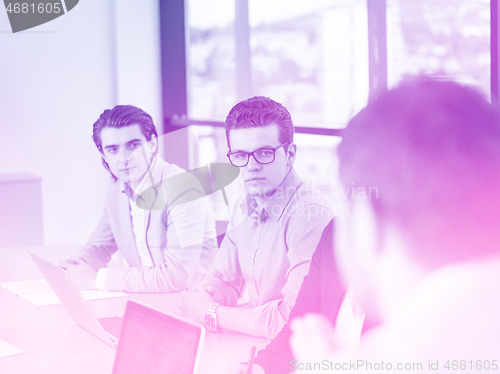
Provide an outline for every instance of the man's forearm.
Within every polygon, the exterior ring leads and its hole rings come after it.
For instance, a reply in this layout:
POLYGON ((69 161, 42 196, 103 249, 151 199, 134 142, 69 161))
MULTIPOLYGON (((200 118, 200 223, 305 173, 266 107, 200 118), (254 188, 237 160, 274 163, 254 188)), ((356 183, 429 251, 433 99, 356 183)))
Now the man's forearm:
POLYGON ((252 309, 236 308, 221 305, 217 310, 217 316, 219 319, 219 327, 223 329, 228 330, 234 331, 249 335, 256 336, 262 336, 255 325, 252 309))
POLYGON ((106 290, 113 291, 138 292, 178 292, 187 289, 190 281, 188 273, 167 263, 162 263, 157 266, 151 267, 116 267, 108 268, 106 272, 105 286, 106 290))
POLYGON ((212 271, 205 275, 200 278, 195 286, 195 289, 198 290, 204 289, 211 294, 214 299, 214 301, 222 305, 228 306, 232 307, 237 305, 237 301, 238 297, 237 290, 230 285, 219 277, 217 271, 212 271))
POLYGON ((256 327, 254 321, 254 317, 252 309, 238 308, 234 307, 218 306, 217 313, 219 321, 219 326, 220 328, 242 333, 249 335, 256 336, 262 336, 256 327))
POLYGON ((74 255, 67 260, 78 262, 82 262, 82 261, 96 269, 102 268, 106 267, 111 259, 111 255, 116 251, 116 248, 103 248, 96 246, 89 245, 89 242, 83 247, 74 255))

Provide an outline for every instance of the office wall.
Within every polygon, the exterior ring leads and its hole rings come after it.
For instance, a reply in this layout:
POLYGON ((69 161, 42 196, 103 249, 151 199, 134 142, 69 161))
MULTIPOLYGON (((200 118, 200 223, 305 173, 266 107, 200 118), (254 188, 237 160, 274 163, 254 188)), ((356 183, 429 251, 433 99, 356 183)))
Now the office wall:
POLYGON ((93 123, 103 110, 120 103, 142 106, 153 114, 155 121, 160 121, 159 75, 157 21, 157 0, 139 2, 130 0, 84 0, 65 15, 41 26, 16 34, 11 34, 6 12, 0 11, 0 134, 0 172, 26 172, 42 177, 42 198, 44 233, 44 244, 51 245, 84 242, 92 231, 102 211, 109 177, 100 164, 100 157, 91 139, 93 123), (141 64, 139 60, 130 58, 134 48, 146 63, 141 64), (134 30, 142 30, 135 40, 130 38, 134 30))

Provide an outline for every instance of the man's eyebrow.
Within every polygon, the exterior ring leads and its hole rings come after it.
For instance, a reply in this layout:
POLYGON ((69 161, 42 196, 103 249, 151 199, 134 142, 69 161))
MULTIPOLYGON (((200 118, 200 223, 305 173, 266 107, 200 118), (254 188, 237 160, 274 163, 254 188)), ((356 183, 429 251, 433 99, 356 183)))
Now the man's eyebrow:
POLYGON ((140 139, 135 139, 131 140, 125 144, 127 145, 137 142, 142 142, 142 140, 140 139))
MULTIPOLYGON (((143 140, 139 139, 133 139, 124 144, 126 145, 130 145, 129 144, 137 142, 141 142, 143 140)), ((118 145, 111 144, 106 146, 105 145, 104 149, 112 148, 120 146, 118 145)))
MULTIPOLYGON (((253 151, 251 152, 253 152, 264 149, 272 149, 276 148, 271 145, 266 145, 261 147, 257 149, 256 149, 253 151)), ((252 153, 247 151, 242 150, 231 150, 231 153, 239 152, 252 153)))

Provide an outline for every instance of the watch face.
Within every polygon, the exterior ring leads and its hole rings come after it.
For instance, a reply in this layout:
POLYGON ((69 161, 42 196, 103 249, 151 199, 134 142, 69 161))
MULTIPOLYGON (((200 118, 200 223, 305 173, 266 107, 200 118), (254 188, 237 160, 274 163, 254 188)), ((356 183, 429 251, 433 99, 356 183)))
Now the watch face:
POLYGON ((206 315, 204 318, 204 322, 206 327, 211 331, 214 331, 216 327, 216 322, 212 315, 206 315))

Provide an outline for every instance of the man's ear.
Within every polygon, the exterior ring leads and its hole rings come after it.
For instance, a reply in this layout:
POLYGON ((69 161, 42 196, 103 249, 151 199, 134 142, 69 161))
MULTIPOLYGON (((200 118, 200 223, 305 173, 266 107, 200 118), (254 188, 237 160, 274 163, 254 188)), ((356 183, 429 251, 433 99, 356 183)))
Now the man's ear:
MULTIPOLYGON (((368 198, 362 199, 345 200, 342 210, 336 219, 337 231, 337 238, 342 242, 335 246, 336 250, 347 250, 350 258, 354 257, 356 261, 369 262, 380 253, 381 249, 382 239, 380 233, 380 222, 377 221, 373 206, 368 198)), ((349 194, 349 191, 343 192, 349 194)))
MULTIPOLYGON (((339 201, 336 209, 334 243, 334 253, 337 266, 345 285, 354 291, 356 297, 361 303, 370 317, 374 321, 380 321, 380 313, 376 296, 377 274, 376 270, 380 255, 380 234, 378 230, 378 226, 372 205, 368 199, 356 199, 348 200, 339 201)), ((350 189, 341 193, 350 195, 350 189)))
MULTIPOLYGON (((371 274, 372 267, 376 261, 378 255, 380 239, 377 224, 372 205, 367 199, 346 199, 339 202, 336 208, 334 246, 334 250, 340 272, 345 282, 354 287, 357 291, 366 285, 367 279, 371 274)), ((342 191, 345 195, 350 192, 342 191)))
POLYGON ((150 141, 148 141, 148 144, 152 153, 154 154, 158 148, 158 138, 153 134, 150 141))
POLYGON ((295 161, 297 151, 297 147, 296 144, 292 143, 289 145, 288 146, 287 151, 287 155, 288 159, 287 162, 287 166, 293 166, 293 165, 295 161))

